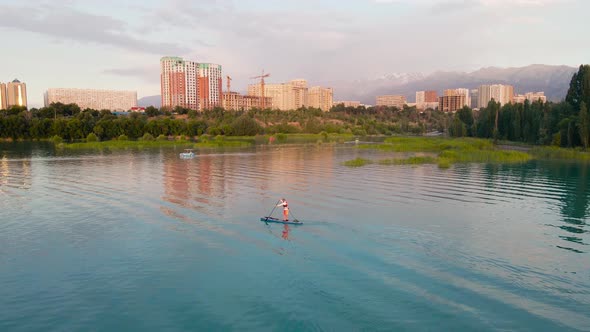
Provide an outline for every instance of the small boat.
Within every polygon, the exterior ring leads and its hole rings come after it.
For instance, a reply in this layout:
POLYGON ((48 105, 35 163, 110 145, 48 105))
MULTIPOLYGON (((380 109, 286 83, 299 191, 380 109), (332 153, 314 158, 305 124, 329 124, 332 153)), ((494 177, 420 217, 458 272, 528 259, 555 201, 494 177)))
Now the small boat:
POLYGON ((185 149, 184 152, 180 153, 180 158, 185 159, 190 159, 195 157, 195 154, 192 149, 185 149))
POLYGON ((300 221, 296 219, 295 219, 292 221, 285 221, 277 218, 269 217, 261 217, 260 220, 261 221, 268 223, 277 223, 282 224, 297 225, 301 225, 304 223, 300 221))

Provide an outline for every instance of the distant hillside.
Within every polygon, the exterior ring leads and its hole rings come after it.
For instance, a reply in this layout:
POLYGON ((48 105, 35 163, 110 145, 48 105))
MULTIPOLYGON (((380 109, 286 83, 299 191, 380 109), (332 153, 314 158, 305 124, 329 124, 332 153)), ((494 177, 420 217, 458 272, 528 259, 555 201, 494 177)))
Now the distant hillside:
POLYGON ((444 89, 455 88, 476 88, 480 85, 497 83, 504 84, 512 84, 515 88, 515 93, 522 93, 532 91, 544 91, 550 101, 559 101, 564 99, 572 76, 578 69, 574 67, 542 65, 531 65, 526 67, 508 68, 486 67, 470 73, 462 72, 437 72, 424 77, 412 74, 410 79, 405 74, 387 75, 377 79, 343 82, 327 82, 323 84, 333 86, 336 100, 358 100, 367 104, 375 104, 375 96, 386 94, 401 94, 406 96, 409 101, 414 101, 416 91, 425 90, 436 90, 441 94, 444 89), (404 77, 400 81, 398 77, 404 77))
POLYGON ((161 96, 159 95, 156 95, 152 96, 148 96, 138 99, 138 106, 143 107, 153 106, 157 108, 161 108, 161 96))

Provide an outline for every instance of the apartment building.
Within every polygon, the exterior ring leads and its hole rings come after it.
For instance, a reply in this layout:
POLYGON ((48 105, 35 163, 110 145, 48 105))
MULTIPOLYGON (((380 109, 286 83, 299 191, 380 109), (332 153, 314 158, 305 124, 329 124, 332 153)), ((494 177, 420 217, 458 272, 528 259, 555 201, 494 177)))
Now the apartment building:
POLYGON ((320 109, 325 112, 330 111, 333 105, 333 88, 325 88, 318 86, 309 88, 308 94, 308 102, 309 102, 308 106, 311 107, 320 109))
POLYGON ((479 97, 478 99, 479 94, 478 89, 471 89, 470 92, 470 100, 471 98, 470 106, 473 110, 474 109, 478 108, 479 97))
POLYGON ((438 102, 438 95, 437 91, 431 90, 427 91, 417 91, 416 94, 416 103, 418 104, 423 103, 438 102))
POLYGON ((22 82, 21 83, 18 79, 14 79, 13 81, 6 84, 6 108, 9 108, 13 106, 27 107, 27 97, 26 84, 22 82))
POLYGON ((0 110, 4 110, 7 109, 7 105, 6 94, 7 96, 6 84, 2 83, 0 83, 0 110))
POLYGON ((495 84, 493 85, 483 85, 479 86, 478 91, 478 100, 479 98, 478 108, 487 107, 488 103, 493 99, 498 102, 502 105, 513 102, 514 92, 514 88, 510 85, 495 84))
POLYGON ((89 89, 65 88, 51 88, 46 91, 44 98, 44 103, 46 107, 53 103, 72 104, 76 104, 82 109, 106 110, 117 111, 129 111, 137 106, 137 91, 121 91, 111 90, 89 89))
POLYGON ((453 113, 457 111, 466 106, 466 96, 462 94, 451 94, 449 95, 445 93, 445 95, 439 98, 439 110, 445 112, 449 112, 453 113))
POLYGON ((361 106, 361 102, 359 101, 336 101, 332 104, 337 105, 341 104, 345 107, 351 107, 356 108, 361 106))
POLYGON ((416 108, 420 110, 424 110, 430 108, 436 108, 438 105, 438 95, 437 91, 429 90, 431 91, 417 91, 416 94, 416 102, 415 104, 416 108))
POLYGON ((524 103, 528 99, 531 103, 536 101, 540 101, 544 103, 547 102, 547 98, 544 93, 545 92, 528 92, 524 94, 518 94, 514 96, 513 101, 515 103, 524 103))
MULTIPOLYGON (((296 79, 298 80, 293 80, 286 83, 272 84, 264 84, 264 96, 272 99, 272 108, 282 110, 294 110, 308 105, 308 94, 307 81, 302 79, 296 79)), ((248 86, 248 95, 253 96, 262 96, 261 84, 252 84, 248 86)), ((268 107, 271 104, 267 104, 268 107)))
POLYGON ((462 106, 460 107, 466 106, 470 107, 471 105, 471 97, 470 90, 465 88, 458 88, 456 89, 448 89, 444 90, 443 96, 463 96, 464 98, 464 102, 462 106))
POLYGON ((381 96, 377 96, 376 101, 376 106, 380 106, 395 107, 401 110, 406 103, 406 97, 401 95, 385 95, 381 96))
POLYGON ((220 65, 208 63, 199 63, 197 76, 198 80, 198 104, 199 110, 211 109, 215 107, 222 107, 222 68, 220 65))
POLYGON ((198 81, 197 77, 198 69, 198 63, 190 61, 186 61, 179 57, 164 57, 160 59, 161 73, 161 103, 162 107, 170 108, 174 108, 178 106, 196 110, 198 109, 198 100, 197 93, 198 81))
POLYGON ((172 108, 179 106, 200 111, 222 105, 222 65, 207 63, 201 63, 185 60, 179 57, 164 57, 160 59, 161 73, 161 89, 162 107, 172 108))

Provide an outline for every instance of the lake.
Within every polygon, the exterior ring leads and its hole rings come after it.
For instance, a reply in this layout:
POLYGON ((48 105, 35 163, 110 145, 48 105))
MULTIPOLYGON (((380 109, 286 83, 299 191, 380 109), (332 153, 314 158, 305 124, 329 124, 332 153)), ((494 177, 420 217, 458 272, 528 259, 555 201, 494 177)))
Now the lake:
MULTIPOLYGON (((500 331, 590 331, 590 236, 589 232, 590 166, 578 163, 534 161, 524 165, 456 165, 444 171, 434 165, 344 167, 341 162, 359 157, 372 159, 391 158, 392 153, 357 149, 345 144, 259 146, 245 149, 197 151, 195 159, 181 160, 178 148, 103 152, 81 151, 55 151, 49 143, 0 143, 0 331, 224 331, 228 330, 285 331, 500 331), (288 200, 293 217, 306 222, 298 226, 266 224, 258 219, 269 214, 282 196, 288 200)), ((279 217, 279 207, 272 214, 279 217)))

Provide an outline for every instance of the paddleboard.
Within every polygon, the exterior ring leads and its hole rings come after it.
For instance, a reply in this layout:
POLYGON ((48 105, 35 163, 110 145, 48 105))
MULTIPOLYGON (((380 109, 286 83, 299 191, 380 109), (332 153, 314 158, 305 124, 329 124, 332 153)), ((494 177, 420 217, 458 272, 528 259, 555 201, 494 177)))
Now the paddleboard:
POLYGON ((261 217, 260 220, 261 221, 268 223, 277 223, 282 224, 297 225, 301 225, 304 223, 300 221, 283 221, 283 220, 271 217, 261 217))

